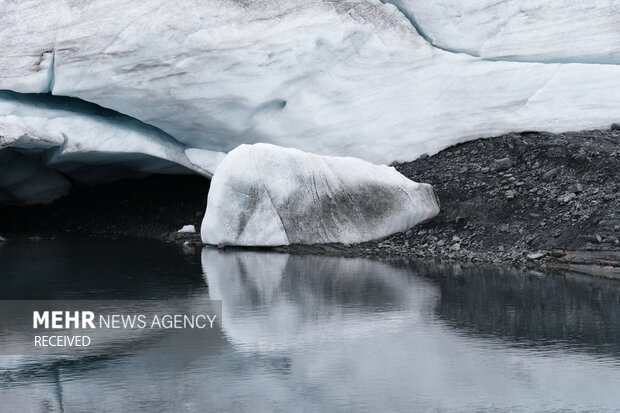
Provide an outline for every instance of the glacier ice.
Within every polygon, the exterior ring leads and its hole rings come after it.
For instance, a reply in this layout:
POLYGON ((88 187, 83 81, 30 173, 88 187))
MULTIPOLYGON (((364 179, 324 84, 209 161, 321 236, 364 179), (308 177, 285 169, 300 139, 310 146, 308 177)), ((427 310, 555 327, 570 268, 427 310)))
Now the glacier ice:
POLYGON ((417 25, 446 50, 428 42, 395 6, 374 0, 333 1, 303 0, 245 2, 225 0, 197 3, 193 0, 136 2, 129 0, 107 0, 95 2, 38 1, 4 2, 0 22, 0 88, 26 92, 42 92, 79 97, 156 126, 189 147, 226 152, 243 143, 267 142, 323 154, 354 156, 380 163, 411 159, 475 137, 490 136, 514 130, 539 130, 560 131, 605 127, 615 121, 620 100, 620 66, 608 64, 562 64, 557 62, 617 63, 619 14, 615 3, 603 0, 581 4, 552 1, 526 1, 402 0, 396 3, 416 17, 417 25), (492 61, 497 57, 512 57, 536 62, 492 61), (465 50, 485 57, 451 52, 465 50))
MULTIPOLYGON (((162 131, 131 118, 79 100, 48 95, 24 94, 0 90, 0 203, 32 204, 51 201, 67 193, 71 185, 70 180, 87 184, 107 181, 132 174, 169 173, 183 174, 192 171, 210 177, 212 173, 190 161, 185 153, 186 147, 162 131)), ((205 168, 215 168, 223 153, 203 151, 198 159, 205 168)))
POLYGON ((211 183, 206 211, 201 230, 203 242, 214 245, 273 246, 294 244, 345 243, 357 243, 379 238, 405 230, 438 214, 440 205, 431 185, 413 182, 391 167, 373 164, 356 158, 322 156, 267 144, 241 145, 229 153, 219 165, 211 183))
MULTIPOLYGON (((63 160, 77 159, 82 164, 120 163, 145 172, 188 169, 211 175, 224 154, 243 143, 265 142, 326 155, 353 156, 379 163, 413 159, 424 153, 431 154, 465 140, 523 130, 564 131, 606 127, 618 120, 617 109, 620 105, 620 4, 609 0, 582 2, 518 0, 434 0, 362 0, 334 1, 316 0, 258 1, 219 0, 197 3, 193 0, 165 1, 102 0, 95 2, 26 0, 0 3, 0 90, 76 97, 126 115, 133 126, 107 125, 99 117, 87 126, 74 118, 67 123, 85 130, 84 134, 70 133, 63 160), (110 139, 94 139, 92 132, 105 130, 110 139)), ((0 116, 14 147, 56 148, 64 146, 64 120, 51 113, 49 128, 39 114, 22 116, 13 114, 15 103, 0 105, 0 116), (27 128, 35 129, 37 135, 20 133, 27 128)), ((84 179, 96 180, 95 171, 79 166, 84 179)))
POLYGON ((416 26, 419 32, 436 47, 446 50, 465 53, 486 59, 528 62, 620 64, 620 2, 613 0, 570 1, 562 0, 475 0, 444 0, 431 2, 420 0, 382 0, 397 6, 416 26))
POLYGON ((48 202, 64 195, 69 191, 71 184, 62 174, 41 164, 36 157, 28 156, 12 150, 1 150, 0 155, 0 204, 34 204, 48 202))

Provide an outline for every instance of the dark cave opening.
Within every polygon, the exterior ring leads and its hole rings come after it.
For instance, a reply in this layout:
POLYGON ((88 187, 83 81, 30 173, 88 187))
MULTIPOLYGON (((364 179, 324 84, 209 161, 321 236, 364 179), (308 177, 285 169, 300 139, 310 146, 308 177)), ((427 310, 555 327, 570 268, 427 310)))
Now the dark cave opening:
POLYGON ((87 186, 74 185, 67 195, 49 204, 22 206, 0 205, 0 235, 7 237, 26 235, 31 236, 52 236, 64 233, 73 233, 91 235, 117 237, 125 236, 158 238, 167 239, 184 225, 193 224, 199 230, 206 206, 210 180, 197 175, 151 175, 140 179, 123 179, 110 183, 87 186))

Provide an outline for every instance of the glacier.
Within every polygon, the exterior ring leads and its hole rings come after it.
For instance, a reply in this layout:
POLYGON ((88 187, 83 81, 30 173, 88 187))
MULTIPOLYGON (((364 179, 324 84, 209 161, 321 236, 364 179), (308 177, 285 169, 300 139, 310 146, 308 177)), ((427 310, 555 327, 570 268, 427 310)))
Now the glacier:
POLYGON ((109 161, 139 172, 191 170, 210 176, 225 153, 240 145, 264 142, 325 155, 352 156, 378 163, 411 160, 467 140, 498 135, 512 131, 535 130, 556 132, 607 127, 617 120, 620 103, 620 5, 612 0, 584 2, 516 0, 440 0, 431 2, 420 0, 356 0, 340 1, 306 0, 269 1, 213 0, 196 3, 192 0, 135 2, 130 0, 102 0, 97 2, 24 0, 0 3, 0 89, 15 94, 0 106, 3 139, 12 141, 11 148, 32 161, 33 150, 38 152, 39 172, 37 196, 29 197, 26 189, 4 189, 0 197, 35 202, 45 197, 45 182, 49 182, 50 194, 62 193, 66 173, 46 158, 50 147, 62 148, 62 132, 70 138, 63 156, 90 168, 89 175, 110 175, 109 161), (15 114, 18 98, 35 94, 75 98, 115 112, 127 121, 121 134, 118 123, 107 124, 95 116, 82 114, 99 126, 84 126, 86 133, 64 133, 65 124, 53 111, 37 111, 35 116, 15 114), (16 138, 22 128, 32 128, 38 133, 16 138), (64 125, 52 134, 43 124, 64 125), (89 132, 109 128, 104 137, 89 132), (209 165, 210 171, 198 170, 197 164, 209 165))
POLYGON ((431 185, 413 182, 392 167, 377 165, 355 158, 321 156, 268 144, 241 145, 229 153, 219 165, 210 185, 207 206, 201 229, 203 243, 215 245, 250 246, 277 246, 295 244, 358 243, 384 237, 394 233, 404 231, 417 224, 432 218, 439 213, 439 202, 431 185))

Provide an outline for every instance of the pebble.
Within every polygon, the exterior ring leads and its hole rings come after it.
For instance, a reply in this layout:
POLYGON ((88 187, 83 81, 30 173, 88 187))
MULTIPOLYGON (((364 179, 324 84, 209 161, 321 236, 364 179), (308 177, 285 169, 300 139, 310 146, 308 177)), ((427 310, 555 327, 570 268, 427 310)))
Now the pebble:
POLYGON ((548 182, 552 181, 558 173, 558 169, 556 168, 554 168, 544 173, 542 177, 543 181, 548 182))
POLYGON ((493 164, 493 169, 496 171, 504 171, 510 169, 513 165, 513 164, 510 158, 506 157, 501 159, 496 159, 493 164))
POLYGON ((580 183, 576 183, 572 185, 568 188, 568 192, 579 193, 583 192, 583 187, 580 183))
POLYGON ((558 198, 558 201, 563 203, 567 203, 576 198, 576 194, 571 192, 572 193, 569 193, 565 194, 558 198))
POLYGON ((546 253, 540 252, 536 253, 527 254, 527 259, 531 261, 540 259, 544 257, 546 253))
POLYGON ((604 220, 600 220, 598 224, 600 226, 607 227, 611 227, 620 226, 620 219, 602 219, 604 220))
POLYGON ((453 250, 456 251, 460 251, 461 247, 460 243, 456 243, 451 246, 452 251, 453 250))
POLYGON ((509 190, 505 192, 505 195, 506 199, 514 199, 515 195, 515 192, 513 190, 509 190))

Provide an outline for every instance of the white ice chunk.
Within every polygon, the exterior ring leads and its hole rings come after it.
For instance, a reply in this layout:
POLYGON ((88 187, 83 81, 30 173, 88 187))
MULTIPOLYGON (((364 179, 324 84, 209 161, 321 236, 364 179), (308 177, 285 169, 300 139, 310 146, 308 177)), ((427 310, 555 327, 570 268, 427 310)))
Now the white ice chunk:
POLYGON ((357 243, 383 237, 409 228, 436 215, 439 211, 438 201, 430 185, 413 182, 391 167, 375 165, 359 159, 321 156, 268 144, 242 145, 229 153, 219 166, 210 186, 207 208, 201 231, 204 243, 251 246, 264 246, 342 242, 357 243))
POLYGON ((184 225, 182 228, 177 231, 177 233, 196 233, 196 229, 194 225, 184 225))

